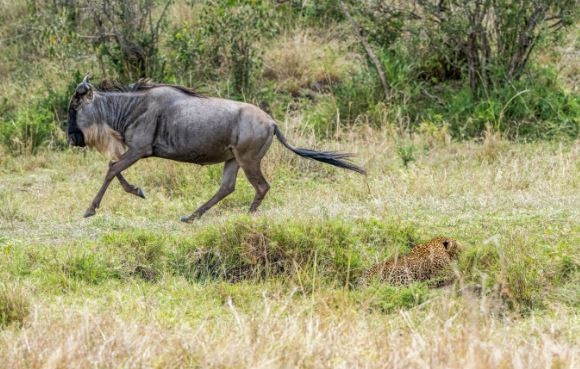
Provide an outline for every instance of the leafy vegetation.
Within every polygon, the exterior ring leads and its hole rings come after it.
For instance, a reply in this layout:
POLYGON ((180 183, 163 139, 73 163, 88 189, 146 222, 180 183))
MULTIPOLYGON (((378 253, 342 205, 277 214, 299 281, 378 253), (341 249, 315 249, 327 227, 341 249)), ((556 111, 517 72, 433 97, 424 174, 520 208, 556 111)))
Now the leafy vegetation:
POLYGON ((257 104, 281 119, 289 115, 304 117, 302 126, 322 137, 334 135, 344 127, 361 124, 376 127, 390 126, 413 134, 425 121, 461 139, 479 137, 490 127, 510 138, 540 139, 578 137, 578 95, 561 74, 559 64, 569 48, 575 48, 568 33, 578 11, 574 1, 535 1, 526 6, 516 1, 468 1, 420 2, 416 7, 369 0, 363 4, 343 3, 353 15, 352 20, 378 56, 378 66, 366 62, 368 57, 338 2, 200 1, 141 1, 129 3, 115 0, 93 1, 3 1, 0 32, 4 52, 0 61, 0 138, 5 150, 12 154, 35 153, 42 146, 61 148, 66 108, 72 88, 84 74, 127 82, 145 78, 197 87, 209 94, 244 100, 257 104), (389 91, 385 100, 376 71, 377 67, 383 70, 389 91))

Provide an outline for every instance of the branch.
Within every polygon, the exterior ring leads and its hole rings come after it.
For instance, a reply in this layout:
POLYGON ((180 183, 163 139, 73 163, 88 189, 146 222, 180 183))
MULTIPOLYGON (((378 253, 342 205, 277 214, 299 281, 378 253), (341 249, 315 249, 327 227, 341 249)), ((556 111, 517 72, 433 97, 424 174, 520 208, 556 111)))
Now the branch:
POLYGON ((373 51, 369 44, 367 39, 362 35, 360 27, 352 17, 349 12, 343 1, 339 2, 342 11, 351 24, 352 27, 355 34, 362 44, 371 61, 375 67, 380 78, 383 89, 385 100, 390 100, 390 93, 388 84, 385 75, 384 71, 376 55, 373 51))
POLYGON ((172 2, 172 0, 168 0, 165 5, 163 10, 156 24, 154 32, 154 37, 157 38, 159 33, 160 26, 163 19, 164 19, 169 6, 172 2))

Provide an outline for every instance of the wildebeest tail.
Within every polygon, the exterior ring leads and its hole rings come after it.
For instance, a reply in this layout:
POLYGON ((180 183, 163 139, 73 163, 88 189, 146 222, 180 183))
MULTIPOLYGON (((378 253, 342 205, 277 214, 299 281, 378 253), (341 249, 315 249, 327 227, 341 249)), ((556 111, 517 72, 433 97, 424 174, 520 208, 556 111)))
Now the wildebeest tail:
POLYGON ((303 148, 296 148, 289 144, 277 125, 275 127, 275 134, 278 139, 284 146, 298 155, 305 158, 311 159, 332 165, 338 167, 348 169, 362 174, 366 174, 366 171, 362 168, 349 161, 353 154, 333 151, 319 151, 303 148))

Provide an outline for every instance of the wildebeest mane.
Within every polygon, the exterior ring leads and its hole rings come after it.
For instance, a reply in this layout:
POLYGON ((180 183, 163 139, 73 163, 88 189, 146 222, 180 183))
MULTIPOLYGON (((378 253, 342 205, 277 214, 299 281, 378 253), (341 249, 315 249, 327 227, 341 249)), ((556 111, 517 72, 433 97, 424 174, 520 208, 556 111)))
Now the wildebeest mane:
POLYGON ((96 91, 105 93, 109 92, 124 93, 128 93, 146 91, 156 88, 161 87, 168 87, 173 88, 181 92, 194 97, 204 97, 204 96, 193 90, 189 88, 177 85, 160 83, 155 83, 148 79, 141 79, 134 83, 124 85, 118 82, 105 79, 96 87, 96 91))

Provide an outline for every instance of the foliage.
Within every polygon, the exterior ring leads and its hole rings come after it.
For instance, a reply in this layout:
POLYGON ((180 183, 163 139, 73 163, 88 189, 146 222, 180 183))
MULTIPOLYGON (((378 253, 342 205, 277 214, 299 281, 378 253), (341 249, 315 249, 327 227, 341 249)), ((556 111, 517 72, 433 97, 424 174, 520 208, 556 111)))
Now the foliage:
MULTIPOLYGON (((218 1, 207 1, 206 5, 201 9, 196 25, 185 24, 175 28, 169 42, 174 51, 176 77, 180 74, 188 74, 196 79, 202 79, 215 78, 217 72, 225 69, 229 75, 233 96, 240 96, 250 92, 252 81, 252 75, 261 65, 261 54, 256 47, 256 43, 260 37, 272 35, 276 30, 275 18, 271 7, 265 2, 259 2, 252 5, 243 1, 235 2, 231 5, 226 5, 218 1)), ((190 76, 189 80, 195 79, 190 76)))
POLYGON ((403 144, 399 145, 397 149, 397 153, 401 159, 404 167, 408 167, 409 163, 410 163, 416 160, 416 154, 417 148, 411 143, 407 143, 409 144, 403 144))
POLYGON ((579 97, 574 88, 573 73, 563 74, 559 65, 565 53, 576 50, 566 33, 577 12, 574 0, 531 1, 472 1, 460 0, 404 2, 367 0, 362 3, 350 2, 349 9, 372 46, 389 85, 389 100, 385 100, 373 64, 363 62, 367 56, 336 1, 198 1, 160 0, 118 1, 21 0, 11 3, 0 3, 0 42, 3 48, 0 64, 0 141, 2 151, 15 155, 38 152, 41 147, 64 148, 63 130, 66 125, 66 110, 72 89, 84 74, 91 74, 94 80, 109 78, 130 82, 142 77, 206 89, 207 93, 255 103, 279 120, 301 121, 305 130, 320 137, 338 137, 349 126, 387 127, 391 133, 416 133, 426 124, 450 133, 456 139, 480 138, 489 128, 511 139, 545 139, 577 138, 579 131, 579 97))
POLYGON ((133 81, 140 78, 149 78, 164 79, 165 60, 159 49, 159 43, 161 35, 167 25, 166 18, 168 8, 173 0, 166 0, 159 4, 160 8, 158 16, 157 14, 158 0, 143 0, 130 2, 114 0, 80 2, 75 10, 83 28, 88 30, 90 34, 85 36, 89 40, 100 59, 101 68, 106 71, 109 66, 113 67, 116 74, 126 81, 133 81), (88 28, 85 23, 89 24, 88 28))
POLYGON ((534 70, 520 79, 504 87, 488 90, 486 97, 476 98, 466 87, 459 91, 455 88, 447 87, 439 92, 440 97, 445 103, 422 106, 423 110, 416 113, 424 120, 436 116, 448 118, 453 135, 457 137, 470 137, 480 134, 485 131, 487 126, 491 126, 495 131, 502 132, 508 137, 549 138, 578 137, 579 128, 580 98, 576 95, 567 93, 559 84, 554 71, 549 68, 534 66, 534 70))
POLYGON ((53 119, 53 114, 49 111, 45 109, 37 110, 19 110, 14 117, 0 124, 0 140, 10 153, 19 155, 26 154, 34 154, 38 152, 39 148, 47 144, 56 142, 58 139, 54 136, 58 131, 53 119))
POLYGON ((503 0, 499 1, 483 0, 474 1, 464 0, 437 1, 431 0, 396 4, 392 2, 376 1, 371 0, 368 8, 360 8, 367 11, 372 34, 382 45, 389 46, 403 34, 407 32, 411 35, 411 42, 420 47, 419 51, 426 59, 426 70, 439 70, 439 75, 445 78, 457 78, 458 71, 467 72, 470 89, 474 95, 483 96, 488 89, 502 87, 518 79, 523 73, 534 48, 545 40, 550 34, 572 24, 576 10, 576 0, 528 1, 503 0))

